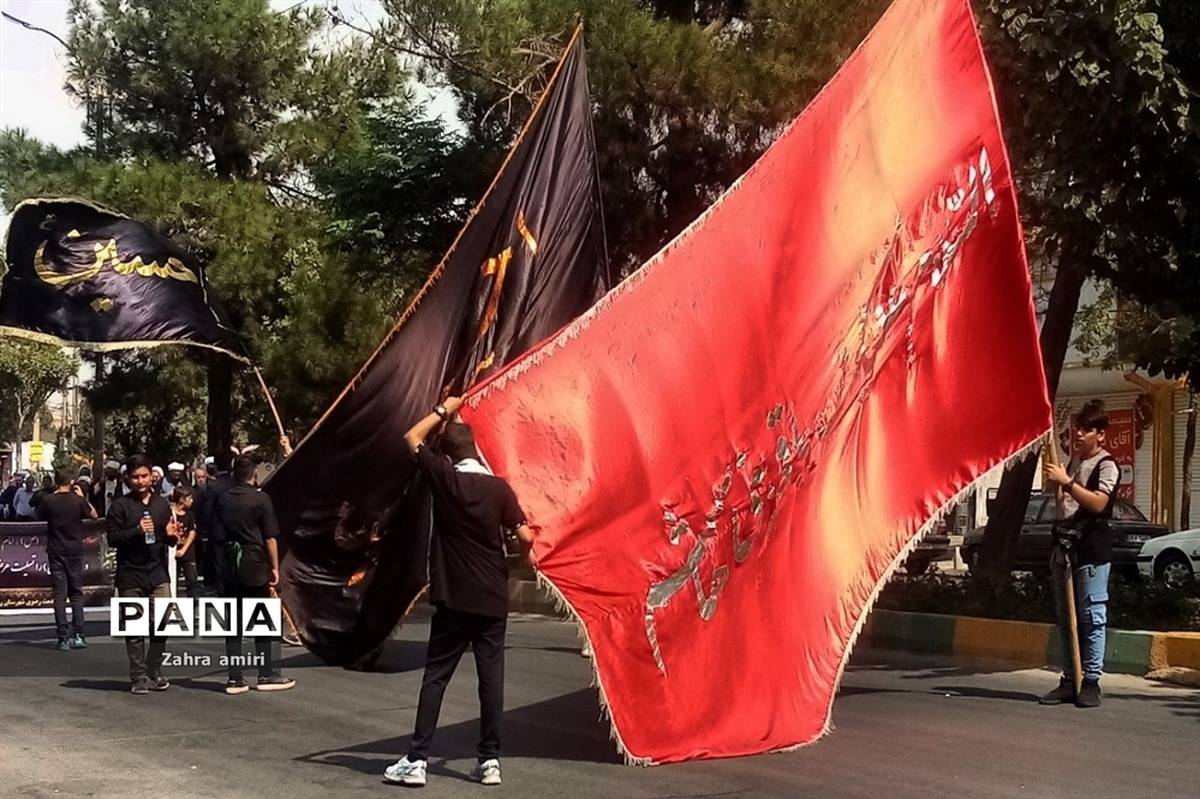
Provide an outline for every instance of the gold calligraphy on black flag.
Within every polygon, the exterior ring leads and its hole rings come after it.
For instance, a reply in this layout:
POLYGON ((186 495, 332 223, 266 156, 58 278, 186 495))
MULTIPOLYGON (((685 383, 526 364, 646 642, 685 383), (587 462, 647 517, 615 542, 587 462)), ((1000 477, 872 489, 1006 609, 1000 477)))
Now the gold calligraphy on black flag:
POLYGON ((238 340, 224 313, 209 294, 202 265, 192 255, 166 237, 132 219, 79 199, 31 199, 16 206, 9 229, 6 248, 8 269, 0 289, 0 332, 86 349, 103 350, 175 344, 198 346, 219 350, 239 359, 243 358, 238 340))
POLYGON ((446 256, 396 326, 309 435, 263 487, 273 498, 281 526, 283 597, 306 644, 329 662, 352 663, 369 654, 386 638, 426 584, 431 501, 402 435, 448 392, 461 392, 504 366, 589 308, 613 283, 605 248, 583 42, 577 29, 547 87, 500 170, 446 256))

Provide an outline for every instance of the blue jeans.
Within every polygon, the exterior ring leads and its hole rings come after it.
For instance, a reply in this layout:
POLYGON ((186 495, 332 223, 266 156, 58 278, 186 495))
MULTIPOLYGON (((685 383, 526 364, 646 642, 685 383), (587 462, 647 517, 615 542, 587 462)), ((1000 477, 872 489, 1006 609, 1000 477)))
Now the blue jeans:
MULTIPOLYGON (((1083 677, 1088 680, 1098 681, 1102 673, 1105 650, 1108 594, 1108 585, 1111 563, 1099 565, 1083 565, 1074 569, 1074 589, 1083 677)), ((1052 571, 1054 579, 1056 612, 1062 646, 1063 676, 1070 680, 1072 673, 1071 634, 1067 615, 1066 594, 1066 568, 1052 561, 1052 571)))

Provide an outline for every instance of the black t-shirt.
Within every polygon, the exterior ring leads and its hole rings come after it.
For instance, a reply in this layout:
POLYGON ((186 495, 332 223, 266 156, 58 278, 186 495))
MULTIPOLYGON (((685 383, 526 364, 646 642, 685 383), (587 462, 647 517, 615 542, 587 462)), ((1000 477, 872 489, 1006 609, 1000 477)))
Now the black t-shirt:
POLYGON ((492 475, 458 471, 448 459, 423 446, 417 452, 418 464, 430 482, 434 499, 433 532, 430 553, 430 600, 433 604, 480 615, 501 618, 507 615, 507 584, 508 574, 503 545, 503 529, 513 529, 525 523, 525 516, 511 487, 503 480, 492 475))
POLYGON ((222 473, 206 481, 203 497, 194 502, 193 507, 198 507, 197 519, 198 533, 201 539, 218 544, 224 543, 224 532, 220 526, 219 520, 216 515, 216 507, 220 496, 233 487, 234 483, 232 476, 227 473, 222 473))
POLYGON ((147 504, 131 493, 114 499, 106 515, 106 534, 109 545, 115 547, 117 564, 115 583, 118 589, 137 588, 148 592, 157 586, 168 582, 166 563, 167 551, 166 530, 171 514, 170 504, 162 496, 152 493, 147 504), (156 536, 154 543, 146 543, 140 523, 146 509, 150 512, 156 536))
MULTIPOLYGON (((182 545, 191 531, 195 531, 196 527, 196 523, 194 513, 191 509, 181 514, 177 514, 175 518, 180 527, 178 545, 182 545)), ((184 555, 183 559, 189 561, 194 561, 196 548, 194 540, 193 543, 184 555)))
POLYGON ((90 517, 90 507, 84 499, 72 491, 47 493, 43 496, 36 510, 37 519, 47 522, 47 551, 54 554, 77 555, 82 554, 82 520, 90 517))
POLYGON ((238 584, 247 587, 266 586, 270 580, 270 561, 266 549, 266 539, 278 538, 278 525, 270 497, 252 486, 240 484, 226 490, 217 498, 214 513, 215 528, 219 530, 223 541, 227 551, 230 574, 238 584))

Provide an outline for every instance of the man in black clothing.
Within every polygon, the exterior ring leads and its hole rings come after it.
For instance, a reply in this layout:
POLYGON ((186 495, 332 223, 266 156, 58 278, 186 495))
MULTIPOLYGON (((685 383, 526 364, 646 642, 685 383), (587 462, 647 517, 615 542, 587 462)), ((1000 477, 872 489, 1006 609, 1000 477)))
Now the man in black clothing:
POLYGON ((13 507, 16 491, 20 488, 23 483, 21 475, 13 475, 9 483, 0 494, 0 521, 9 520, 15 517, 15 512, 13 507))
POLYGON ((215 519, 216 506, 220 496, 234 486, 234 478, 229 473, 229 455, 221 455, 214 461, 213 470, 206 481, 204 495, 198 506, 199 510, 196 515, 197 531, 202 543, 203 558, 202 571, 206 588, 211 595, 221 596, 225 595, 224 576, 224 541, 215 519))
POLYGON ((507 572, 503 529, 513 530, 527 548, 533 537, 512 489, 480 462, 470 429, 458 420, 447 425, 439 443, 442 454, 434 453, 424 443, 429 434, 451 418, 463 402, 452 396, 408 431, 405 438, 432 490, 434 502, 434 533, 430 547, 430 600, 436 609, 432 622, 414 732, 408 754, 385 771, 385 780, 410 785, 426 784, 426 756, 436 728, 444 691, 468 645, 475 654, 480 702, 481 728, 477 766, 472 776, 485 785, 500 784, 499 729, 503 708, 504 645, 507 613, 507 572))
POLYGON ((49 475, 44 475, 41 486, 34 494, 30 501, 30 505, 34 510, 35 519, 39 518, 36 512, 38 506, 43 498, 55 490, 55 480, 49 475))
MULTIPOLYGON (((226 568, 225 585, 237 596, 240 616, 243 598, 268 598, 280 579, 277 543, 278 525, 270 497, 254 487, 255 465, 251 458, 242 456, 236 459, 234 469, 235 486, 219 494, 213 516, 213 537, 223 541, 226 568)), ((295 680, 282 676, 274 665, 278 660, 273 651, 273 638, 258 635, 255 640, 258 663, 258 680, 255 687, 260 691, 279 691, 294 688, 295 680)), ((229 659, 226 693, 233 695, 247 692, 250 688, 244 679, 238 658, 242 657, 242 640, 240 635, 226 638, 226 652, 229 659)))
POLYGON ((55 491, 42 498, 36 509, 37 518, 47 523, 47 554, 53 589, 53 601, 58 640, 56 648, 61 651, 85 648, 84 628, 82 542, 83 534, 81 521, 86 518, 94 519, 98 515, 78 489, 73 488, 71 478, 63 469, 55 473, 55 491), (72 616, 70 627, 67 622, 66 603, 69 598, 72 616))
MULTIPOLYGON (((145 597, 167 599, 171 596, 166 562, 169 544, 175 543, 168 529, 171 518, 171 508, 166 499, 152 490, 151 475, 152 462, 145 455, 134 455, 126 465, 131 492, 113 500, 107 514, 107 543, 116 549, 116 568, 115 585, 121 597, 145 597)), ((133 694, 146 694, 151 690, 164 691, 171 685, 162 674, 161 665, 166 639, 151 634, 148 652, 142 637, 126 637, 126 643, 133 694)))

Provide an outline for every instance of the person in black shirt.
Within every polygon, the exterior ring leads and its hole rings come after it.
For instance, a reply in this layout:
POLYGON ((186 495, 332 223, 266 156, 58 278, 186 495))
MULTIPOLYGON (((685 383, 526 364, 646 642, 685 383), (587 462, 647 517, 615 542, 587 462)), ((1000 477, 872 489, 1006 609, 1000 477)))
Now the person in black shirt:
POLYGON ((15 512, 13 506, 16 491, 22 486, 22 479, 20 475, 13 475, 9 483, 0 494, 0 520, 9 520, 15 518, 15 512))
POLYGON ((487 785, 500 784, 499 729, 503 708, 503 677, 507 606, 507 572, 503 529, 513 530, 526 548, 533 536, 511 487, 481 464, 470 429, 458 420, 447 424, 439 440, 440 455, 424 444, 426 437, 454 415, 463 402, 452 396, 407 432, 405 438, 432 490, 434 531, 430 546, 430 602, 436 607, 431 626, 414 732, 408 753, 385 771, 385 780, 410 785, 425 785, 427 752, 435 731, 444 691, 468 645, 474 652, 479 686, 481 734, 473 778, 487 785))
POLYGON ((31 508, 33 508, 35 519, 39 518, 36 512, 38 506, 42 499, 47 495, 54 492, 55 488, 55 480, 49 475, 45 475, 42 480, 41 488, 34 493, 30 501, 31 508))
POLYGON ((179 568, 183 571, 187 596, 194 598, 198 596, 198 577, 195 545, 197 536, 195 519, 192 511, 194 496, 192 487, 185 485, 177 485, 171 496, 172 512, 172 520, 175 526, 173 532, 179 538, 179 543, 174 554, 179 568))
POLYGON ((96 512, 78 488, 73 488, 71 479, 65 471, 60 470, 55 473, 55 491, 42 497, 36 509, 37 518, 47 523, 47 554, 53 589, 53 601, 58 640, 55 648, 61 651, 85 648, 84 628, 82 542, 82 519, 98 517, 96 512), (66 603, 69 598, 72 615, 70 627, 67 622, 66 603))
MULTIPOLYGON (((151 490, 151 462, 145 455, 134 455, 127 464, 127 477, 132 492, 113 499, 107 514, 107 543, 116 549, 116 566, 115 585, 121 597, 149 597, 153 598, 170 599, 166 562, 168 545, 174 543, 174 537, 168 529, 171 519, 171 508, 166 499, 151 490)), ((151 690, 164 691, 171 685, 162 674, 161 665, 166 639, 151 634, 148 652, 144 638, 131 636, 125 639, 130 667, 131 691, 135 694, 146 694, 151 690)))
MULTIPOLYGON (((251 457, 241 456, 235 460, 233 476, 236 484, 219 495, 213 516, 213 539, 223 541, 226 562, 225 585, 233 591, 238 600, 240 616, 242 598, 268 598, 279 580, 279 565, 277 544, 278 525, 270 497, 254 487, 255 465, 251 457)), ((272 638, 257 636, 255 641, 258 658, 258 680, 255 687, 260 691, 278 691, 295 687, 295 680, 283 676, 273 665, 279 658, 273 658, 272 638)), ((233 695, 244 693, 249 690, 237 658, 243 656, 241 635, 226 638, 226 654, 230 658, 225 693, 233 695)))
POLYGON ((222 535, 215 518, 215 510, 220 496, 234 486, 234 478, 228 473, 229 455, 222 455, 219 460, 214 460, 213 470, 206 481, 204 495, 198 506, 198 512, 196 517, 198 534, 201 540, 203 554, 202 571, 206 590, 213 595, 219 596, 225 594, 223 561, 224 557, 224 547, 222 535))

